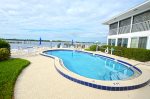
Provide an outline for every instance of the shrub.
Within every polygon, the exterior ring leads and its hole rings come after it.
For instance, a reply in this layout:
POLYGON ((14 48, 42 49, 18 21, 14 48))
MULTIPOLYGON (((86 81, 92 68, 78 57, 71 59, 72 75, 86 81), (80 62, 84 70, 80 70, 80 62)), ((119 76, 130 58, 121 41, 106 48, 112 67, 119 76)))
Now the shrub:
POLYGON ((0 39, 0 48, 6 48, 10 50, 10 46, 8 42, 5 41, 0 39))
POLYGON ((89 49, 92 51, 96 51, 96 45, 92 45, 92 47, 91 45, 89 49))
MULTIPOLYGON (((96 51, 97 45, 91 45, 88 50, 91 51, 96 51)), ((98 51, 99 49, 101 47, 98 47, 98 51)))
POLYGON ((87 51, 90 51, 90 49, 88 48, 84 49, 87 51))
POLYGON ((10 56, 10 51, 6 48, 0 48, 0 61, 8 59, 10 56))
POLYGON ((10 47, 9 43, 5 42, 7 41, 1 40, 0 41, 0 61, 8 59, 10 56, 10 47))
MULTIPOLYGON (((110 49, 113 48, 114 49, 113 53, 114 55, 123 57, 127 58, 132 59, 143 62, 148 61, 150 61, 150 50, 138 48, 128 48, 116 46, 103 45, 103 47, 102 45, 99 49, 99 51, 105 52, 105 50, 108 46, 109 50, 109 54, 110 53, 110 49)), ((91 49, 93 48, 94 50, 95 52, 95 49, 92 47, 92 48, 88 48, 92 51, 94 51, 92 50, 91 49)))

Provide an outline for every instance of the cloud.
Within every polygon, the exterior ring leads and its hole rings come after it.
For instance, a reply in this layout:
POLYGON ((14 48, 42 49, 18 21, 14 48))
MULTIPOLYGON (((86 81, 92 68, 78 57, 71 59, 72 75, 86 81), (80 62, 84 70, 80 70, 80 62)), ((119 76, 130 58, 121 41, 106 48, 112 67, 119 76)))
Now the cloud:
POLYGON ((134 6, 144 1, 145 0, 132 0, 132 2, 129 0, 75 0, 0 0, 0 37, 9 38, 29 38, 36 39, 40 37, 41 36, 45 39, 61 39, 66 40, 73 39, 83 41, 83 40, 88 41, 106 41, 107 31, 108 33, 108 27, 101 24, 103 21, 113 16, 134 6))

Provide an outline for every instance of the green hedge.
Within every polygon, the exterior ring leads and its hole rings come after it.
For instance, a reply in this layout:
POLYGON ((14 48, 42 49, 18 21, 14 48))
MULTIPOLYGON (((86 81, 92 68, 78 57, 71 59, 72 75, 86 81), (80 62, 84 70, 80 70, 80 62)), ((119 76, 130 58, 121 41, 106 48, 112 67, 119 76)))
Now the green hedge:
POLYGON ((6 48, 0 48, 0 61, 4 60, 9 59, 10 55, 10 53, 8 49, 6 48))
MULTIPOLYGON (((148 61, 150 61, 150 50, 138 48, 128 48, 115 46, 105 46, 107 45, 103 46, 100 48, 101 49, 99 50, 104 52, 103 48, 104 49, 106 49, 108 47, 109 49, 113 48, 114 50, 113 54, 119 56, 127 58, 132 59, 143 62, 148 61)), ((109 52, 111 52, 110 50, 109 52)))
POLYGON ((0 61, 8 59, 10 56, 10 47, 9 43, 5 42, 7 41, 1 40, 0 41, 0 61))
MULTIPOLYGON (((110 49, 113 48, 114 50, 113 54, 117 56, 119 56, 127 58, 132 59, 143 62, 148 61, 150 61, 150 50, 138 48, 129 48, 114 46, 104 45, 100 47, 99 46, 99 51, 105 52, 105 50, 108 46, 109 50, 109 54, 111 52, 110 49)), ((92 51, 93 51, 93 47, 90 47, 89 50, 92 51)))
MULTIPOLYGON (((87 49, 85 50, 92 51, 96 51, 97 45, 92 45, 87 49)), ((98 50, 100 50, 100 47, 98 47, 98 50)))

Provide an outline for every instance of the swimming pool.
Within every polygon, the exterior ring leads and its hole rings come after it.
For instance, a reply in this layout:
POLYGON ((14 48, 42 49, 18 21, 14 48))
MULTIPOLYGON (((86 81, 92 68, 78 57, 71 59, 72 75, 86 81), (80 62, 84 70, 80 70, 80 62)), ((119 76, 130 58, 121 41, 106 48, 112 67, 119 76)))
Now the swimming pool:
POLYGON ((61 59, 62 59, 64 65, 68 70, 81 76, 83 76, 87 78, 98 80, 112 81, 115 80, 126 80, 133 76, 134 75, 134 71, 129 66, 118 61, 110 58, 99 55, 95 55, 90 53, 80 52, 82 51, 65 50, 52 50, 44 52, 49 55, 55 56, 61 59))
MULTIPOLYGON (((117 60, 114 58, 106 56, 96 53, 87 51, 83 51, 67 49, 51 49, 42 52, 41 55, 52 58, 54 61, 54 66, 57 72, 62 76, 73 82, 86 86, 102 90, 115 91, 124 91, 137 89, 145 86, 149 84, 150 82, 150 78, 145 76, 149 75, 149 72, 144 69, 140 68, 136 66, 131 65, 131 64, 119 59, 117 60)), ((124 59, 124 60, 128 61, 125 59, 124 59)))

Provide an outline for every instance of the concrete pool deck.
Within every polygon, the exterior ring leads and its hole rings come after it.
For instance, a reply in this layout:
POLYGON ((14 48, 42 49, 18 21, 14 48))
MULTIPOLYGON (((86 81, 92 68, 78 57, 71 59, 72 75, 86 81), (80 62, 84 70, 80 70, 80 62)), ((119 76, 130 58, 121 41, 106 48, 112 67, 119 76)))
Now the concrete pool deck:
MULTIPOLYGON (((90 87, 75 83, 61 76, 56 70, 54 66, 54 59, 47 57, 39 55, 35 55, 37 56, 25 57, 24 58, 31 61, 31 64, 22 72, 17 80, 15 87, 14 98, 17 99, 121 99, 119 98, 126 99, 150 99, 150 93, 149 95, 150 89, 150 85, 134 90, 126 91, 108 91, 95 89, 90 87)), ((150 66, 145 66, 145 64, 146 64, 150 65, 150 64, 146 63, 143 63, 123 58, 121 59, 123 60, 129 61, 134 65, 139 64, 143 64, 144 65, 142 66, 140 65, 140 68, 144 68, 146 70, 150 72, 150 66)), ((115 57, 120 59, 122 58, 114 56, 110 55, 110 56, 115 57)), ((148 75, 146 76, 150 78, 150 75, 148 75)), ((101 53, 101 54, 105 54, 106 55, 105 53, 101 53)), ((98 53, 100 52, 96 52, 94 53, 98 53)))

